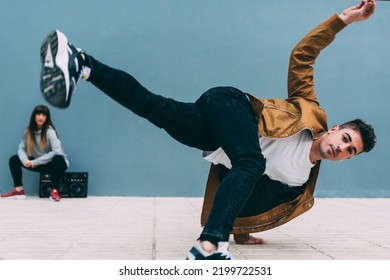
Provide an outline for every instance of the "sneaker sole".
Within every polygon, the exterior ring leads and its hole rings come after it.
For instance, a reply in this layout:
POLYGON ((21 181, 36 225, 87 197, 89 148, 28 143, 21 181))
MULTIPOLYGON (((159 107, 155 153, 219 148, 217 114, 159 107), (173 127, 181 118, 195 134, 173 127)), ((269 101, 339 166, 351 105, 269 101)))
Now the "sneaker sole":
POLYGON ((1 198, 1 199, 6 200, 21 200, 26 199, 26 195, 14 195, 16 196, 2 197, 1 198))
POLYGON ((52 198, 53 197, 49 197, 49 200, 55 202, 60 202, 60 199, 57 200, 52 198))
POLYGON ((69 76, 68 67, 69 57, 67 48, 68 44, 68 41, 65 35, 57 30, 54 30, 45 38, 41 45, 41 61, 42 65, 40 89, 45 99, 52 105, 63 108, 68 107, 70 103, 69 86, 69 76))

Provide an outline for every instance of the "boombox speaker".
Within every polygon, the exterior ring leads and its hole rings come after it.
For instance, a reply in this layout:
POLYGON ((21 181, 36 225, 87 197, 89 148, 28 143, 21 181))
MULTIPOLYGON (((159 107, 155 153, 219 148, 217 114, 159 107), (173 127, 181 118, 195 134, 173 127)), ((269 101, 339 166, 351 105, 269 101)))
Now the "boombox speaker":
MULTIPOLYGON (((88 173, 80 172, 65 172, 61 179, 58 187, 58 191, 61 197, 82 198, 87 197, 88 185, 88 173)), ((51 174, 40 173, 39 193, 39 197, 49 197, 52 186, 53 187, 52 183, 51 174)))

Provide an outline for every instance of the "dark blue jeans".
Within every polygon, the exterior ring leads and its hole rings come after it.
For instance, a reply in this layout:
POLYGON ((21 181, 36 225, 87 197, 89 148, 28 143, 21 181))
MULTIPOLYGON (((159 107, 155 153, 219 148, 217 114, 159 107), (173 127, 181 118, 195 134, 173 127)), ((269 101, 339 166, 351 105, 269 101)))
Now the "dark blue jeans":
POLYGON ((225 151, 232 163, 232 168, 222 181, 217 191, 211 212, 199 239, 210 241, 215 244, 219 241, 227 241, 234 221, 242 209, 255 188, 257 182, 265 169, 265 160, 260 150, 257 130, 257 123, 246 95, 239 90, 232 87, 217 87, 206 91, 195 103, 184 103, 152 93, 144 87, 128 73, 106 66, 90 56, 86 56, 91 68, 90 82, 118 103, 164 130, 175 139, 185 145, 203 150, 214 150, 220 147, 225 151))

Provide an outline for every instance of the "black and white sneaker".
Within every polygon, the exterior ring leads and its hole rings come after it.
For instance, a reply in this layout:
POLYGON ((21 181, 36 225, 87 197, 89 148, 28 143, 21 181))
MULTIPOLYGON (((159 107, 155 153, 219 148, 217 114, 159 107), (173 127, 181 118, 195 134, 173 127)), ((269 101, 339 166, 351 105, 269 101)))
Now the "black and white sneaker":
POLYGON ((229 253, 228 248, 229 243, 227 242, 218 242, 218 246, 217 250, 210 253, 204 251, 200 243, 192 247, 190 251, 187 256, 186 260, 232 260, 236 259, 229 253))
POLYGON ((40 87, 42 93, 45 100, 52 105, 61 108, 65 108, 69 106, 72 95, 81 76, 85 68, 85 64, 81 54, 81 50, 74 47, 63 33, 57 30, 54 30, 48 34, 41 44, 41 61, 42 65, 40 87))

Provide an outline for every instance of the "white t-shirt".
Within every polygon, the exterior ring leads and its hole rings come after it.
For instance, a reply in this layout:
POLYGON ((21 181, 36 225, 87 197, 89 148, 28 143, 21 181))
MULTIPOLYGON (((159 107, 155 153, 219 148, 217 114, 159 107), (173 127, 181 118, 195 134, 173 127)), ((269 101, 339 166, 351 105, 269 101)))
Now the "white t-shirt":
MULTIPOLYGON (((291 187, 301 186, 308 180, 311 169, 315 164, 311 163, 309 158, 311 146, 313 141, 311 134, 309 130, 303 130, 303 131, 287 138, 277 139, 272 139, 259 136, 259 141, 263 156, 266 158, 266 168, 264 173, 273 180, 279 181, 291 187)), ((232 166, 230 160, 221 147, 215 151, 211 152, 203 152, 204 159, 205 159, 215 164, 221 164, 230 169, 232 166)))

